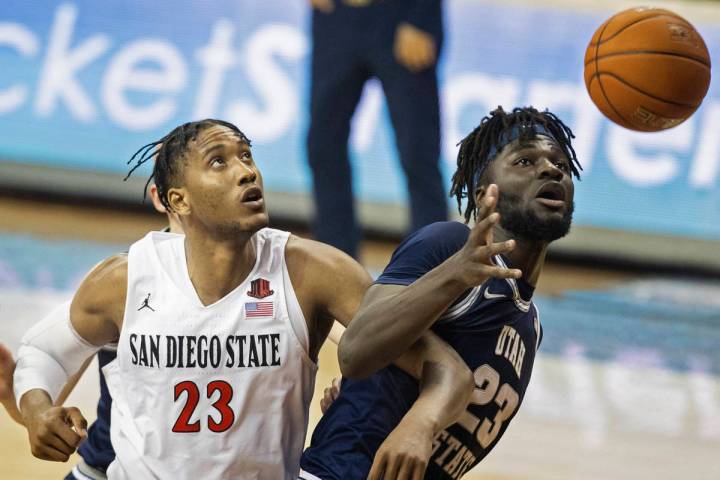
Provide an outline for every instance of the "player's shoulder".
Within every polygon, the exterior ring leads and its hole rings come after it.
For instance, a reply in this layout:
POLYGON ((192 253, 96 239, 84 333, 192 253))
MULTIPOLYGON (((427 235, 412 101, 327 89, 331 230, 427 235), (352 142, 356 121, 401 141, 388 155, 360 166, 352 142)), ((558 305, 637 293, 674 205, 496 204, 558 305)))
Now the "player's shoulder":
POLYGON ((447 221, 433 223, 419 229, 408 236, 395 250, 391 263, 404 259, 413 258, 428 258, 440 262, 462 248, 468 238, 470 230, 467 225, 454 221, 447 221))
POLYGON ((365 269, 353 258, 336 248, 318 241, 303 238, 290 234, 285 250, 285 259, 289 276, 296 293, 301 297, 315 298, 324 303, 331 296, 347 293, 355 293, 357 289, 363 291, 371 284, 372 279, 365 269))
POLYGON ((76 298, 85 299, 90 303, 99 305, 106 301, 117 297, 118 300, 124 299, 127 290, 128 268, 128 255, 125 253, 119 253, 108 258, 97 264, 86 276, 83 280, 76 294, 76 298))
POLYGON ((128 261, 128 253, 118 253, 100 262, 90 271, 86 277, 86 280, 91 279, 94 281, 111 282, 123 280, 127 281, 128 261))
POLYGON ((397 248, 396 254, 403 253, 410 251, 416 252, 424 250, 435 251, 455 251, 460 249, 467 240, 470 230, 467 225, 456 221, 445 221, 443 222, 435 222, 419 229, 408 236, 397 248))
POLYGON ((443 221, 433 223, 423 227, 418 230, 408 238, 413 238, 417 240, 426 241, 446 243, 465 242, 469 236, 470 230, 469 225, 456 221, 443 221))
POLYGON ((292 278, 293 270, 317 274, 324 277, 332 277, 335 273, 340 275, 356 273, 367 275, 363 267, 352 257, 340 250, 330 245, 317 241, 304 238, 291 234, 288 239, 285 249, 285 256, 289 271, 292 278))
POLYGON ((298 263, 299 262, 311 265, 329 265, 334 264, 337 260, 343 261, 351 258, 338 249, 324 243, 310 239, 303 238, 290 233, 285 249, 285 257, 288 262, 298 263))

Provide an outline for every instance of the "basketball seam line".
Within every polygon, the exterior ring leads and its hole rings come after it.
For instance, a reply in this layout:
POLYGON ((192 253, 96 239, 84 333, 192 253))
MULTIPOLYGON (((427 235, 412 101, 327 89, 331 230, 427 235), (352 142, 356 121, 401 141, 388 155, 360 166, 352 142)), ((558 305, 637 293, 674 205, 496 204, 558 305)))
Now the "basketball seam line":
POLYGON ((593 60, 587 62, 584 66, 588 65, 593 61, 615 56, 630 55, 647 54, 669 56, 677 57, 693 61, 702 65, 711 70, 711 65, 710 65, 699 59, 694 57, 690 57, 682 54, 671 52, 658 51, 648 50, 643 50, 641 51, 628 51, 612 53, 598 56, 593 60))
POLYGON ((614 78, 623 84, 632 89, 646 96, 665 103, 686 108, 690 108, 694 109, 698 108, 701 104, 695 105, 689 104, 668 100, 658 96, 649 93, 633 85, 615 74, 611 72, 603 71, 596 71, 590 78, 597 77, 600 82, 600 75, 607 75, 614 78))
POLYGON ((627 29, 637 24, 642 22, 660 17, 667 17, 671 19, 684 21, 684 23, 689 25, 687 21, 686 21, 680 17, 675 17, 664 13, 662 14, 658 14, 648 17, 644 17, 624 26, 619 30, 607 38, 603 39, 601 34, 596 45, 600 45, 614 38, 627 29))
POLYGON ((604 98, 607 103, 610 107, 615 113, 624 123, 628 125, 632 125, 632 122, 628 122, 628 121, 617 109, 612 103, 608 97, 606 93, 600 77, 596 75, 599 69, 598 64, 598 54, 603 34, 609 25, 607 22, 603 28, 598 37, 598 42, 595 46, 595 73, 591 76, 590 85, 592 81, 592 78, 596 78, 601 91, 604 98))

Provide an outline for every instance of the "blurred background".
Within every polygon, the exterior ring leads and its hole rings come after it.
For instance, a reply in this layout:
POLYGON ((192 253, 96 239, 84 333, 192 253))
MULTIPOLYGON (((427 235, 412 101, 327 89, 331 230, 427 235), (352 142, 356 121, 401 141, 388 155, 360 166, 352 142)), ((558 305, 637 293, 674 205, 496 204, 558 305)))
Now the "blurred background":
MULTIPOLYGON (((555 244, 535 298, 546 333, 524 405, 493 454, 465 477, 477 479, 720 479, 720 164, 720 87, 714 78, 702 107, 685 123, 659 134, 635 133, 609 123, 590 102, 582 78, 584 49, 596 28, 614 13, 638 4, 611 0, 448 0, 443 2, 444 42, 438 65, 441 145, 440 164, 444 190, 449 191, 458 143, 493 107, 529 105, 554 111, 576 132, 575 148, 584 169, 576 191, 575 220, 571 235, 555 244)), ((149 230, 163 227, 165 220, 141 199, 149 168, 141 169, 124 183, 128 159, 140 146, 159 138, 180 123, 209 116, 237 123, 253 142, 253 153, 263 174, 273 226, 312 236, 312 180, 305 145, 309 121, 311 6, 305 0, 112 0, 102 1, 1 0, 0 13, 0 340, 15 352, 23 332, 59 301, 69 297, 87 269, 104 257, 123 250, 149 230)), ((352 121, 349 143, 353 186, 363 238, 359 258, 377 276, 409 226, 407 189, 381 84, 373 78, 366 83, 352 121)), ((32 459, 24 431, 2 413, 0 417, 0 479, 62 478, 70 467, 32 459)), ((692 22, 705 39, 714 64, 720 63, 720 2, 655 2, 692 22)), ((71 398, 92 419, 97 397, 97 370, 90 368, 71 398)), ((337 373, 334 345, 324 347, 317 390, 321 391, 337 373)), ((310 433, 320 413, 315 399, 310 433)), ((448 211, 455 217, 455 205, 448 198, 448 211)))

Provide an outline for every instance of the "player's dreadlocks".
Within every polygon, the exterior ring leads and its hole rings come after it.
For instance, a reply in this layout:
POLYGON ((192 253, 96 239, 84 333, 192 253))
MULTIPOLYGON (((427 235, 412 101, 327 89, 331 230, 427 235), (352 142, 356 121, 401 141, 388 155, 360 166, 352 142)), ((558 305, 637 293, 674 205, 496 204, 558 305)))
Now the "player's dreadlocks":
POLYGON ((471 217, 476 218, 477 210, 475 199, 475 191, 487 167, 491 163, 507 141, 512 132, 517 131, 520 142, 532 139, 538 132, 543 130, 552 135, 569 160, 572 174, 579 179, 581 167, 570 139, 575 138, 571 130, 559 118, 549 111, 540 112, 533 107, 515 108, 509 114, 499 107, 483 118, 478 126, 459 143, 460 147, 457 160, 457 169, 452 178, 452 187, 450 195, 457 197, 458 211, 462 213, 461 200, 467 197, 467 205, 463 215, 468 223, 471 217))
POLYGON ((189 122, 178 126, 165 136, 158 140, 145 145, 136 152, 126 164, 130 164, 135 160, 135 164, 130 170, 124 180, 127 180, 134 171, 148 161, 155 158, 153 172, 146 182, 143 200, 146 195, 148 185, 154 180, 157 187, 157 192, 161 202, 166 209, 171 210, 167 197, 167 192, 169 188, 177 184, 178 174, 181 170, 183 157, 187 150, 189 142, 195 139, 199 132, 209 127, 216 125, 224 126, 235 132, 240 138, 250 146, 251 142, 239 128, 226 121, 214 119, 205 119, 199 121, 189 122))

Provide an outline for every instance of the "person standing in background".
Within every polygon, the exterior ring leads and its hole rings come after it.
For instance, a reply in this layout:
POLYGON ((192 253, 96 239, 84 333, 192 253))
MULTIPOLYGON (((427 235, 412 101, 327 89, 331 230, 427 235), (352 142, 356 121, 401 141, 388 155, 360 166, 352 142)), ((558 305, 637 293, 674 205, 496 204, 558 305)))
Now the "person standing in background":
POLYGON ((317 240, 330 244, 357 258, 360 233, 355 212, 352 188, 352 174, 348 156, 348 142, 351 118, 360 98, 365 82, 374 76, 380 80, 388 105, 402 167, 406 176, 411 215, 410 228, 414 231, 427 224, 447 219, 447 207, 439 165, 440 147, 440 122, 437 75, 437 61, 443 38, 441 0, 310 0, 312 7, 312 49, 310 123, 307 139, 307 154, 313 177, 315 210, 314 236, 317 240))

